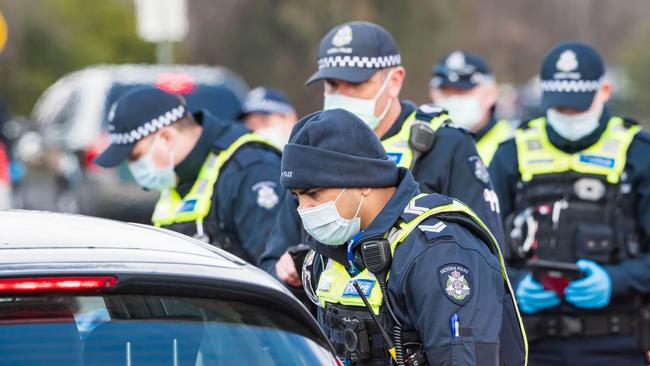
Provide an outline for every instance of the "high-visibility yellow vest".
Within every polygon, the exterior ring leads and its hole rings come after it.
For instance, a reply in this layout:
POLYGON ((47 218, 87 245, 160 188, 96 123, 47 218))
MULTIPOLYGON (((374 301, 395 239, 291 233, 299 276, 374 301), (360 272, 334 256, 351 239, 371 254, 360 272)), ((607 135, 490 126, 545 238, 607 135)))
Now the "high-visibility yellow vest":
POLYGON ((255 133, 246 133, 239 137, 226 149, 221 151, 217 154, 213 152, 209 154, 198 175, 196 181, 187 195, 183 198, 174 188, 163 191, 156 205, 152 218, 153 224, 158 227, 187 222, 197 222, 198 231, 203 229, 202 221, 210 212, 214 187, 218 179, 221 169, 232 157, 239 148, 250 143, 261 143, 277 149, 270 141, 255 133))
MULTIPOLYGON (((418 121, 416 117, 418 111, 414 111, 403 123, 398 133, 382 141, 382 144, 386 151, 389 158, 395 161, 398 166, 410 169, 414 158, 414 153, 409 144, 411 131, 411 128, 416 121, 418 121)), ((442 113, 435 116, 431 119, 427 121, 421 121, 429 124, 433 131, 437 131, 449 118, 446 113, 442 113)))
POLYGON ((605 176, 608 182, 612 184, 618 183, 626 163, 627 151, 634 137, 642 129, 637 125, 627 126, 621 117, 612 117, 601 137, 596 143, 584 150, 572 154, 564 152, 557 148, 550 142, 546 130, 546 119, 543 117, 529 122, 527 128, 520 128, 515 131, 515 138, 517 149, 517 155, 520 175, 523 182, 530 182, 537 175, 567 172, 571 171, 579 173, 605 176))
MULTIPOLYGON (((365 269, 355 276, 351 276, 343 265, 333 260, 329 260, 324 270, 320 276, 316 293, 323 307, 333 304, 338 304, 357 307, 365 307, 364 303, 353 285, 357 281, 367 298, 375 314, 378 315, 383 301, 380 287, 374 275, 365 269)), ((392 231, 389 237, 392 255, 398 245, 402 243, 423 221, 432 216, 444 213, 455 213, 462 214, 470 218, 488 234, 491 240, 490 249, 497 254, 500 264, 502 276, 513 301, 522 335, 527 357, 528 349, 522 318, 517 307, 513 289, 508 278, 504 261, 498 243, 486 226, 469 207, 457 200, 453 200, 452 203, 430 208, 410 221, 400 223, 398 229, 392 231)), ((412 199, 410 207, 414 202, 427 194, 420 194, 412 199)))
POLYGON ((508 120, 499 120, 476 144, 479 155, 486 166, 489 165, 500 144, 514 136, 514 129, 508 120))

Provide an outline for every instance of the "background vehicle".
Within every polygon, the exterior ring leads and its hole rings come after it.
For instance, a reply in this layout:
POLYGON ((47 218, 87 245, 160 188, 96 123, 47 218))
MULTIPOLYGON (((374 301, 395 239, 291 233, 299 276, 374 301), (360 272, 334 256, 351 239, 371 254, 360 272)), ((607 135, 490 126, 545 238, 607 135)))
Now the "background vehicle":
POLYGON ((206 109, 216 116, 225 119, 234 119, 239 114, 241 104, 248 88, 239 76, 222 67, 171 65, 107 65, 90 67, 67 75, 48 88, 39 99, 32 112, 34 131, 26 134, 17 147, 35 167, 20 186, 19 208, 38 209, 83 214, 136 222, 148 223, 157 194, 145 192, 134 184, 126 166, 122 165, 116 170, 104 170, 94 165, 93 160, 108 144, 106 115, 117 98, 130 89, 145 85, 153 85, 167 91, 183 95, 190 110, 206 109))
POLYGON ((338 365, 333 349, 308 311, 281 285, 264 272, 223 251, 179 234, 142 225, 121 223, 102 219, 62 214, 10 211, 0 213, 0 231, 4 234, 0 250, 0 365, 24 366, 45 365, 181 365, 338 365))

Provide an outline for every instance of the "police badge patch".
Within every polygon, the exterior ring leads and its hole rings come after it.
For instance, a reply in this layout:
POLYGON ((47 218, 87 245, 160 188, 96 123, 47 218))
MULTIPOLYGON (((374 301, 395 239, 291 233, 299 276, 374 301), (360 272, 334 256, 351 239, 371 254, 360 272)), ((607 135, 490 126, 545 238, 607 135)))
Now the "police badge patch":
POLYGON ((275 207, 279 202, 279 198, 274 189, 276 183, 269 181, 265 181, 255 184, 252 188, 252 190, 257 192, 257 206, 267 209, 271 209, 275 207))
POLYGON ((466 266, 459 264, 447 264, 442 266, 438 269, 440 286, 446 297, 451 301, 462 306, 471 298, 472 290, 471 276, 469 270, 466 266))
POLYGON ((478 180, 487 185, 490 183, 490 178, 489 173, 485 165, 482 161, 479 156, 475 155, 469 157, 468 160, 470 167, 474 173, 474 174, 478 180))

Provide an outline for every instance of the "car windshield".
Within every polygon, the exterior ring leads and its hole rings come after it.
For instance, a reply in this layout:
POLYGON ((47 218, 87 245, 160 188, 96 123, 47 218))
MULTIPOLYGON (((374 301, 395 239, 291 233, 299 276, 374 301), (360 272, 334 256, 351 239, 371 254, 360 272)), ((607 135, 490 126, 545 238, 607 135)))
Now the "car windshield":
POLYGON ((185 366, 220 365, 335 365, 336 361, 324 343, 307 327, 283 313, 263 307, 238 301, 164 296, 108 295, 109 296, 0 298, 0 365, 24 366, 45 365, 124 365, 128 366, 155 365, 185 366))

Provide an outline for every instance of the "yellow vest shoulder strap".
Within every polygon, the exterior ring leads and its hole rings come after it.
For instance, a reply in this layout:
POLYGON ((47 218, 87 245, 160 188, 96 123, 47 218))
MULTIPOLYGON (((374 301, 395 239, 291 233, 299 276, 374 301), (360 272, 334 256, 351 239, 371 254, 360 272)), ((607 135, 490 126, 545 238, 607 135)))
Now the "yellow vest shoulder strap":
POLYGON ((409 115, 403 123, 398 133, 382 141, 382 143, 387 152, 388 157, 396 162, 397 165, 401 167, 410 168, 414 158, 414 154, 409 143, 411 135, 411 129, 416 122, 423 122, 428 124, 433 131, 437 131, 443 124, 450 119, 444 109, 424 105, 409 115))
POLYGON ((211 152, 208 156, 199 173, 195 182, 190 191, 185 197, 181 198, 177 191, 174 189, 162 192, 153 214, 152 221, 155 226, 170 225, 174 223, 188 222, 195 221, 200 222, 209 214, 212 203, 212 199, 214 188, 222 168, 242 146, 251 143, 261 143, 277 150, 272 143, 259 135, 254 133, 245 133, 238 138, 227 148, 217 153, 211 152))
POLYGON ((478 152, 485 165, 489 165, 500 144, 513 137, 514 135, 514 130, 510 122, 506 120, 500 120, 476 143, 478 152))

